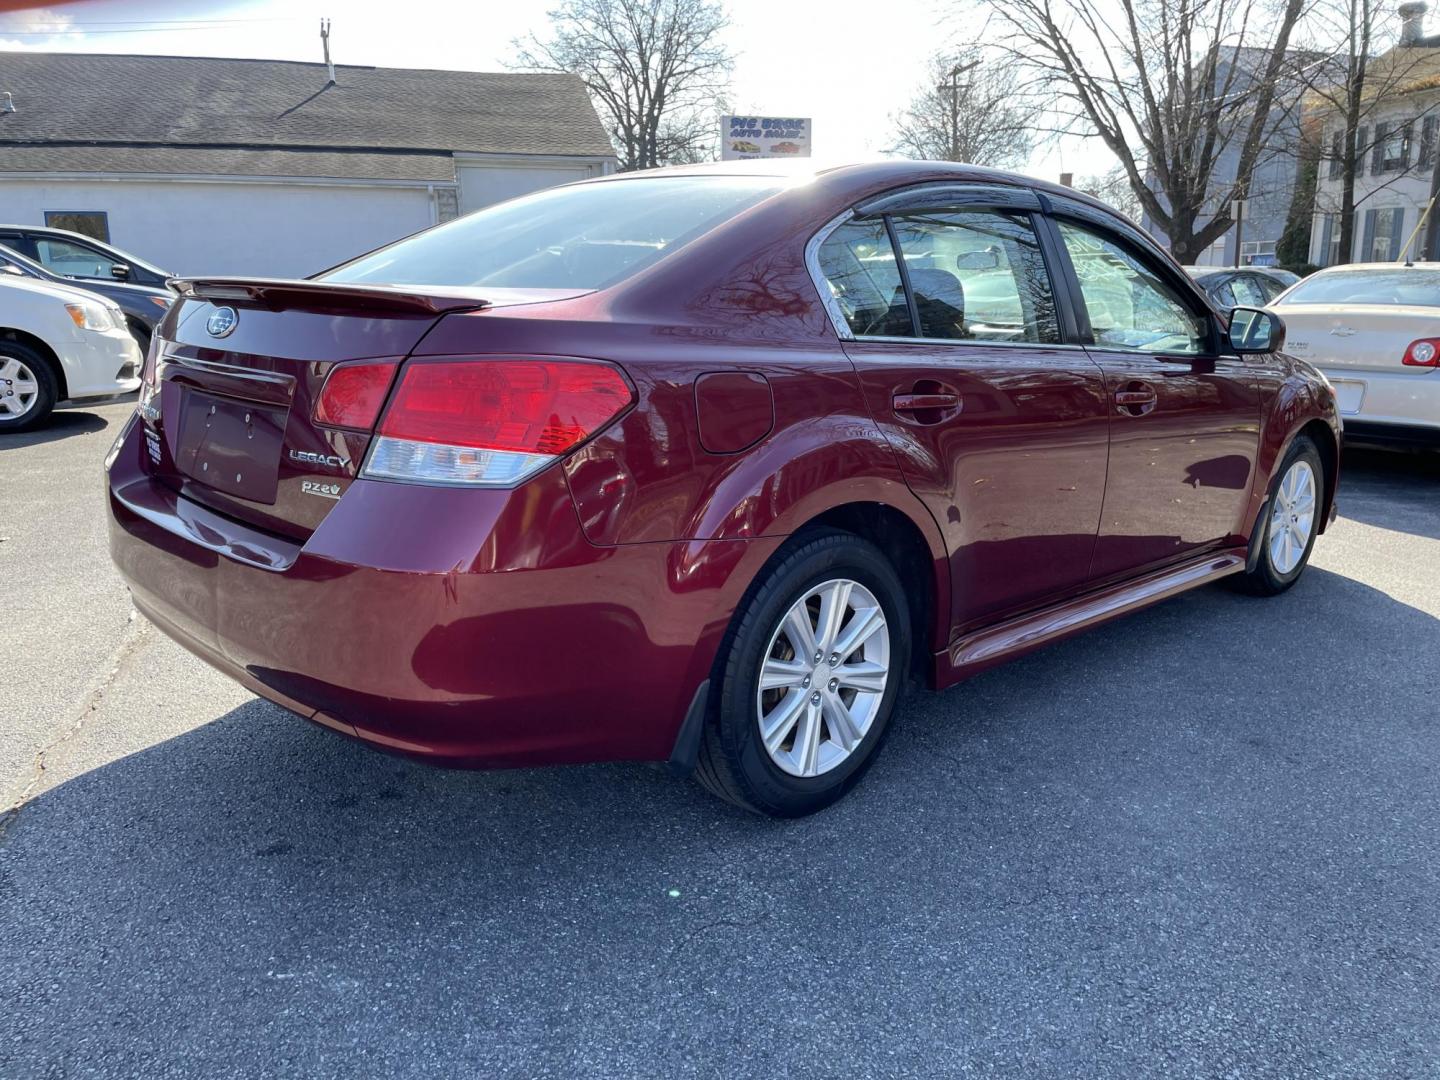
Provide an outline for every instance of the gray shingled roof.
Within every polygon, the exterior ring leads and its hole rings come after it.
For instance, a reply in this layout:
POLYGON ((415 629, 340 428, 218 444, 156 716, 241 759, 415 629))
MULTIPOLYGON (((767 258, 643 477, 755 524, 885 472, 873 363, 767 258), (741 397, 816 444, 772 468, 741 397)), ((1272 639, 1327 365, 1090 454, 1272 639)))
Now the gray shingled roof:
MULTIPOLYGON (((39 171, 80 171, 64 164, 79 146, 96 151, 88 160, 100 163, 103 149, 126 150, 113 160, 137 159, 136 148, 150 146, 202 150, 410 151, 394 155, 371 153, 369 162, 331 152, 328 164, 357 171, 322 174, 407 178, 432 167, 420 161, 423 151, 608 157, 613 151, 581 82, 567 75, 462 72, 336 65, 336 85, 327 86, 324 65, 284 61, 67 53, 0 52, 0 92, 11 91, 17 112, 0 115, 0 171, 34 171, 42 148, 54 148, 54 162, 40 165, 39 171), (371 170, 391 166, 402 172, 378 173, 371 170)), ((222 155, 189 163, 252 173, 263 168, 269 175, 323 175, 310 169, 276 174, 267 158, 222 155)), ((105 165, 105 170, 138 171, 122 165, 105 165)), ((208 172, 210 168, 175 168, 185 172, 208 172)))
POLYGON ((453 156, 443 153, 313 151, 301 149, 211 148, 132 146, 66 146, 44 145, 11 146, 0 141, 0 173, 122 173, 208 176, 215 175, 378 179, 450 183, 456 179, 453 156))

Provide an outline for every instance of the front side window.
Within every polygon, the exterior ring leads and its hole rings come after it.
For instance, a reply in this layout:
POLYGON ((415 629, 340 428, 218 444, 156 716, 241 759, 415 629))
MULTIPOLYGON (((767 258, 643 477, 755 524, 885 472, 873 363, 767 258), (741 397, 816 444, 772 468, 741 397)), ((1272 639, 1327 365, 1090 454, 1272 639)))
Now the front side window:
POLYGON ((108 278, 112 276, 112 268, 118 264, 115 260, 95 249, 65 240, 46 238, 36 238, 35 245, 38 261, 57 274, 74 277, 108 278))
POLYGON ((884 218, 865 218, 845 223, 830 235, 819 251, 820 270, 851 331, 857 336, 908 337, 982 343, 1059 343, 1060 337, 1053 292, 1029 215, 987 210, 955 210, 899 214, 889 217, 913 294, 918 326, 912 320, 897 259, 884 218))
POLYGON ((1194 312, 1177 291, 1138 258, 1112 240, 1079 225, 1063 221, 1058 224, 1079 281, 1082 297, 1088 313, 1096 346, 1150 352, 1197 354, 1204 352, 1210 335, 1208 320, 1194 312))
POLYGON ((640 271, 781 189, 783 181, 775 177, 692 176, 627 178, 555 188, 497 204, 407 238, 319 275, 325 281, 430 286, 485 286, 526 289, 597 289, 607 287, 640 271))

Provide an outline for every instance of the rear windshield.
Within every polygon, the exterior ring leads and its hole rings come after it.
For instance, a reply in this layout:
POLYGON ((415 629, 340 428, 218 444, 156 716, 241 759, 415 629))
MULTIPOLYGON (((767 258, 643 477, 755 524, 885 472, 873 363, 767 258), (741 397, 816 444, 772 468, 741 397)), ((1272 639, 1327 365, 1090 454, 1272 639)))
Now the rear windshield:
POLYGON ((1393 270, 1359 270, 1317 274, 1297 285, 1278 302, 1285 304, 1354 304, 1420 306, 1440 306, 1440 271, 1399 268, 1393 270))
POLYGON ((608 286, 651 265, 665 255, 781 189, 778 177, 720 177, 708 176, 621 180, 555 188, 492 206, 398 242, 320 275, 326 281, 433 286, 486 286, 529 289, 595 289, 608 286))

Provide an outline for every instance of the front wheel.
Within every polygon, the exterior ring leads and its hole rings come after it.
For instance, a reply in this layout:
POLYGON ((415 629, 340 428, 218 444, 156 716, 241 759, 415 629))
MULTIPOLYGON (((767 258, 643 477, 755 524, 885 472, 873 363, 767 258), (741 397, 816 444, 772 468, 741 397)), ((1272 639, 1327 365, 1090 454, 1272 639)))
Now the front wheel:
POLYGON ((1278 472, 1262 522, 1256 527, 1264 530, 1258 539, 1260 551, 1254 568, 1239 578, 1239 586, 1254 595, 1270 596, 1279 594, 1292 586, 1308 564, 1320 523, 1323 465, 1317 448, 1309 437, 1300 436, 1295 439, 1278 472))
POLYGON ((27 346, 14 341, 0 341, 0 433, 28 431, 41 425, 48 419, 57 401, 58 389, 54 374, 45 359, 27 346))
POLYGON ((881 550, 850 533, 826 533, 801 542, 772 567, 738 612, 720 662, 695 775, 708 790, 749 810, 778 817, 794 817, 816 812, 844 795, 872 762, 885 734, 908 668, 910 620, 902 583, 881 550))

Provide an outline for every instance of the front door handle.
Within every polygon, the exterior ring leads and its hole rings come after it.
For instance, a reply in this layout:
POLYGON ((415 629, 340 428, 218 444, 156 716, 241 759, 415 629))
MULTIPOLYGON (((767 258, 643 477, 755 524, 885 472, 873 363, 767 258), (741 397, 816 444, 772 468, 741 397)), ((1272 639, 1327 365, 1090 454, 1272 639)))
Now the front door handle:
POLYGON ((924 410, 949 410, 960 406, 959 394, 946 392, 934 392, 932 393, 911 393, 895 394, 893 400, 894 411, 915 413, 924 410))
POLYGON ((1158 402, 1158 395, 1154 388, 1142 382, 1131 382, 1115 392, 1114 399, 1118 410, 1122 415, 1139 416, 1146 414, 1153 410, 1158 402))

